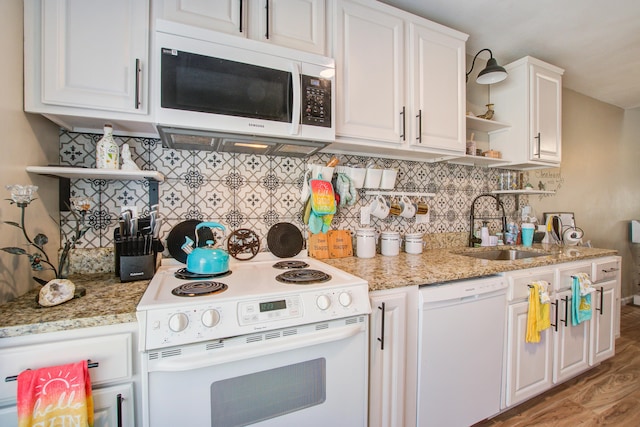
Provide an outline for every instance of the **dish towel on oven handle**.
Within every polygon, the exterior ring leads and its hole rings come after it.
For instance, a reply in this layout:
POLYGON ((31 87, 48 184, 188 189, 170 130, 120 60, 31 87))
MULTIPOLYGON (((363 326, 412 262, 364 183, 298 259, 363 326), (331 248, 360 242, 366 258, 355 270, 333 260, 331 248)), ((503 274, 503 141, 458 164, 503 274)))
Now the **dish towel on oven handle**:
POLYGON ((590 320, 592 316, 591 295, 596 290, 592 285, 589 275, 585 273, 578 273, 572 276, 572 301, 571 306, 572 320, 572 324, 576 326, 586 320, 590 320))
POLYGON ((550 327, 550 300, 548 294, 548 290, 549 284, 545 281, 535 281, 529 284, 529 294, 527 320, 527 326, 525 342, 530 343, 536 343, 540 342, 540 332, 550 327))
POLYGON ((326 233, 329 229, 333 216, 336 211, 336 201, 333 187, 331 182, 320 179, 312 179, 310 182, 310 208, 308 224, 310 231, 314 234, 321 233, 326 233))
POLYGON ((75 363, 32 370, 25 370, 18 375, 17 382, 17 395, 18 427, 80 426, 93 427, 94 421, 94 410, 92 393, 87 360, 75 363))

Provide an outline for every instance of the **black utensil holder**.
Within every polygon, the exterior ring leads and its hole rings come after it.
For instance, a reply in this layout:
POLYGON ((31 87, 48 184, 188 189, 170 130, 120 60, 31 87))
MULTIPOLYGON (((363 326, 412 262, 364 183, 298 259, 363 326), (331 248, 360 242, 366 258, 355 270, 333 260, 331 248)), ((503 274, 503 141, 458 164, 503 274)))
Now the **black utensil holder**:
MULTIPOLYGON (((135 237, 121 237, 119 229, 114 229, 114 252, 115 276, 120 277, 121 282, 150 279, 154 274, 160 262, 164 248, 159 239, 154 239, 149 235, 147 235, 147 245, 144 244, 145 239, 145 235, 139 235, 135 237)), ((139 221, 139 226, 146 226, 142 217, 139 221)), ((148 219, 146 221, 148 225, 148 219)))
POLYGON ((131 256, 123 256, 119 257, 119 271, 120 281, 124 282, 140 280, 151 279, 155 273, 156 261, 156 256, 153 252, 147 255, 131 256))

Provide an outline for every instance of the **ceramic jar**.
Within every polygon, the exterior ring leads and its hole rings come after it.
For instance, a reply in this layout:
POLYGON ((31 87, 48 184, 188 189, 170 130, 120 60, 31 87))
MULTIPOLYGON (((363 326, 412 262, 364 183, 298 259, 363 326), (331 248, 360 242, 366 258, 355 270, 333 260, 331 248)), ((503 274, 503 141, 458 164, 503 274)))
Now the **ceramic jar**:
POLYGON ((375 229, 371 228, 361 228, 356 230, 356 256, 359 258, 373 258, 376 253, 376 244, 377 238, 375 229))
POLYGON ((411 254, 418 254, 422 253, 424 246, 423 236, 422 233, 409 233, 405 235, 405 252, 411 254))
POLYGON ((401 241, 399 232, 390 231, 386 231, 381 233, 381 254, 385 256, 398 256, 399 252, 401 241))

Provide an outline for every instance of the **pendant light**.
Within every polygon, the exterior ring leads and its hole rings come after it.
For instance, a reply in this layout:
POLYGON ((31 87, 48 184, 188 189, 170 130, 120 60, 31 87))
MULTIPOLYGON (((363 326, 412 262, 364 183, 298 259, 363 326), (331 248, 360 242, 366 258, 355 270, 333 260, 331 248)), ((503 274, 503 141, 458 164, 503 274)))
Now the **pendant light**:
POLYGON ((485 48, 479 51, 474 57, 472 63, 471 68, 466 74, 466 80, 468 83, 468 78, 474 67, 476 59, 480 53, 484 51, 488 51, 490 55, 490 58, 487 62, 486 67, 477 75, 476 82, 479 84, 491 84, 496 83, 502 81, 507 78, 507 73, 505 69, 497 63, 496 59, 494 59, 492 53, 490 49, 485 48))

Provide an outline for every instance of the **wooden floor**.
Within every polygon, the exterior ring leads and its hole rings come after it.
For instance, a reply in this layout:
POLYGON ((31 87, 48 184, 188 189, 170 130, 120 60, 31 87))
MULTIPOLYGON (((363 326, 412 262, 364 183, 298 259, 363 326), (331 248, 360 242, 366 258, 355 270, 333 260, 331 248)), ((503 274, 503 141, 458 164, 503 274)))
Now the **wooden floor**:
POLYGON ((603 426, 607 425, 636 427, 640 426, 640 307, 625 305, 621 311, 621 336, 616 341, 616 355, 595 368, 579 376, 492 419, 478 423, 473 427, 538 426, 603 426))

